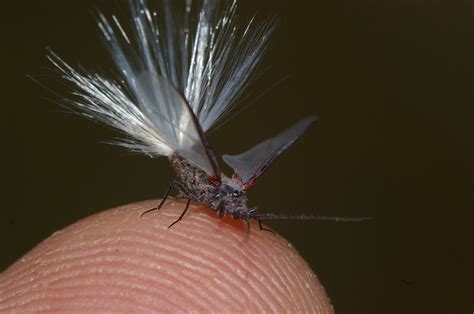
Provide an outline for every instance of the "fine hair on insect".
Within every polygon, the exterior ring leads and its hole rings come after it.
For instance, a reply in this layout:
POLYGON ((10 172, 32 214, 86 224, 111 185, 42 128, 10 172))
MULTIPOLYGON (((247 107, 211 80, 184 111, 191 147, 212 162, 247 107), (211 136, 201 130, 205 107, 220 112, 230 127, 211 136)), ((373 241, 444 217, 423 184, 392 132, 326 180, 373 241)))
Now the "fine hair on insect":
POLYGON ((238 26, 236 13, 237 5, 236 1, 201 0, 153 1, 153 6, 145 0, 128 0, 129 17, 121 19, 115 15, 107 16, 101 12, 97 12, 97 23, 106 47, 115 65, 118 76, 114 78, 72 67, 51 50, 47 56, 64 78, 72 84, 75 97, 65 102, 88 117, 119 130, 125 137, 116 143, 127 149, 154 157, 167 156, 177 177, 170 185, 160 204, 144 213, 160 209, 174 188, 187 200, 186 206, 177 220, 169 228, 182 219, 192 202, 203 204, 216 212, 220 219, 227 215, 245 222, 250 226, 250 219, 256 219, 262 229, 261 219, 313 219, 337 221, 359 221, 365 218, 330 217, 313 215, 283 215, 261 212, 247 205, 246 191, 252 187, 278 156, 293 143, 316 121, 316 117, 306 117, 281 133, 260 143, 241 154, 222 156, 223 161, 233 169, 234 173, 229 177, 221 172, 217 158, 206 137, 206 133, 233 109, 235 103, 255 77, 255 71, 262 58, 276 24, 275 17, 259 21, 254 17, 247 25, 238 26))

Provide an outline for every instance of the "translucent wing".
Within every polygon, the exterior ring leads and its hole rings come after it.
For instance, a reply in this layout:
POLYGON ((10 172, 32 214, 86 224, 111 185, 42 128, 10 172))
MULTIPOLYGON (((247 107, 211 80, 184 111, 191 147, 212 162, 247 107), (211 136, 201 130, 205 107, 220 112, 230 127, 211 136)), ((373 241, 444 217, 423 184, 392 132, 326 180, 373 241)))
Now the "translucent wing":
POLYGON ((174 151, 213 177, 220 178, 220 172, 217 161, 213 152, 209 145, 197 118, 189 105, 183 97, 171 83, 156 73, 146 72, 139 76, 137 84, 137 88, 135 96, 141 111, 152 126, 155 132, 166 138, 166 143, 174 151))
POLYGON ((244 189, 250 188, 255 182, 279 155, 291 145, 298 137, 302 135, 311 124, 316 121, 316 117, 309 117, 302 120, 283 132, 277 136, 264 141, 247 151, 241 154, 232 156, 228 155, 223 156, 224 161, 231 167, 233 168, 237 177, 239 178, 244 189))

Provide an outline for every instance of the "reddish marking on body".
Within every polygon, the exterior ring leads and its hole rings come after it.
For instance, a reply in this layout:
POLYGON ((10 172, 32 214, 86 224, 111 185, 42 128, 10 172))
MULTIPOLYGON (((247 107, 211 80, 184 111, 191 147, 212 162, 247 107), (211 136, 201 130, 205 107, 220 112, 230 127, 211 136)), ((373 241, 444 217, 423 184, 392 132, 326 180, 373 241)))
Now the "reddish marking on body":
POLYGON ((231 226, 236 229, 242 231, 240 232, 245 232, 247 231, 247 227, 245 223, 241 220, 237 220, 233 218, 229 214, 225 214, 222 218, 218 216, 218 213, 214 210, 210 208, 205 204, 203 202, 201 209, 202 209, 202 213, 204 213, 208 215, 213 218, 217 219, 221 223, 225 225, 231 226))
POLYGON ((216 176, 208 176, 207 178, 210 183, 214 183, 216 182, 220 183, 221 182, 221 178, 216 176))
POLYGON ((243 190, 247 190, 253 187, 254 187, 255 183, 252 181, 250 182, 248 182, 242 186, 242 188, 243 190))

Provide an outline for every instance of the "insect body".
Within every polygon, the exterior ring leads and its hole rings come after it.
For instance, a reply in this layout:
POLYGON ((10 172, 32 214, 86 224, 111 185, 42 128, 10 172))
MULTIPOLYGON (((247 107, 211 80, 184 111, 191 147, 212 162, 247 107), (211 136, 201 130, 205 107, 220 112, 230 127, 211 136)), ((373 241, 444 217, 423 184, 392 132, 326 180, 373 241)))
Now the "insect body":
MULTIPOLYGON (((254 186, 255 182, 264 172, 281 152, 294 142, 315 119, 311 117, 301 121, 278 136, 263 142, 248 151, 236 156, 225 155, 224 160, 236 171, 230 179, 219 171, 211 176, 182 157, 178 154, 174 154, 170 159, 179 180, 172 183, 161 203, 156 207, 144 213, 161 208, 169 194, 172 187, 176 186, 184 196, 190 200, 205 204, 218 213, 221 218, 227 213, 235 219, 243 219, 248 222, 252 218, 259 219, 265 217, 257 213, 256 209, 248 209, 247 204, 246 190, 254 186)), ((214 162, 212 149, 208 148, 208 154, 210 162, 214 162)), ((189 206, 189 201, 180 218, 171 225, 181 220, 189 206)))
POLYGON ((219 217, 223 217, 226 213, 237 219, 250 219, 253 211, 247 208, 247 199, 244 191, 240 185, 233 180, 228 178, 222 174, 220 180, 211 178, 201 170, 193 166, 183 158, 176 155, 171 158, 172 165, 175 170, 177 175, 180 179, 179 183, 175 183, 184 195, 186 197, 194 201, 205 204, 218 213, 219 217))
POLYGON ((229 179, 221 172, 215 155, 204 134, 227 113, 252 79, 252 75, 261 58, 275 24, 273 20, 257 23, 253 20, 240 31, 235 22, 236 1, 232 1, 221 9, 218 0, 203 0, 197 4, 189 0, 177 1, 163 0, 156 9, 150 9, 145 0, 129 0, 130 22, 126 28, 115 15, 109 18, 99 13, 98 24, 107 47, 120 75, 118 79, 109 79, 102 75, 76 70, 53 53, 49 53, 49 59, 60 71, 65 79, 73 84, 76 98, 69 100, 71 104, 80 110, 84 115, 112 126, 127 136, 117 144, 132 150, 152 156, 168 156, 179 180, 174 180, 158 209, 162 205, 172 188, 176 187, 188 200, 206 204, 221 217, 227 214, 236 219, 273 218, 278 216, 269 214, 264 215, 247 206, 246 190, 252 187, 258 179, 279 155, 287 148, 315 121, 314 116, 304 119, 274 138, 269 139, 238 155, 224 155, 223 159, 235 172, 229 179), (179 11, 174 6, 178 1, 182 6, 179 11))
MULTIPOLYGON (((298 123, 278 136, 263 142, 248 151, 236 156, 224 155, 224 160, 233 168, 235 172, 231 179, 219 172, 215 173, 211 176, 207 175, 204 171, 194 166, 183 158, 176 154, 171 157, 171 162, 180 181, 177 185, 183 194, 191 200, 207 204, 212 209, 218 212, 220 218, 225 214, 229 214, 236 219, 243 219, 248 220, 252 218, 257 218, 256 209, 249 209, 246 204, 247 200, 245 193, 246 190, 254 186, 255 182, 264 172, 281 152, 294 142, 315 119, 311 117, 303 120, 298 123)), ((214 156, 210 149, 209 156, 214 156)))

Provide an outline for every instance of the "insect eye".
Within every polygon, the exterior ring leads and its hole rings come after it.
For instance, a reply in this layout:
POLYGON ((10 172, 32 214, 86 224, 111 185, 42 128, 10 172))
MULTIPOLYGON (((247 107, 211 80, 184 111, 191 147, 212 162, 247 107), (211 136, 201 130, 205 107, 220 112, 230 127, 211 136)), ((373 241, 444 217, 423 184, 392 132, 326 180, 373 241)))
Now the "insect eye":
POLYGON ((233 191, 232 196, 232 197, 236 198, 242 196, 243 192, 242 194, 242 191, 237 190, 233 191))

